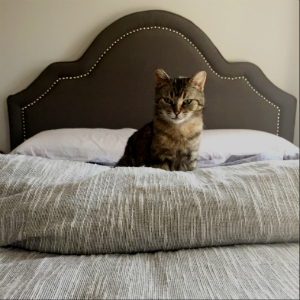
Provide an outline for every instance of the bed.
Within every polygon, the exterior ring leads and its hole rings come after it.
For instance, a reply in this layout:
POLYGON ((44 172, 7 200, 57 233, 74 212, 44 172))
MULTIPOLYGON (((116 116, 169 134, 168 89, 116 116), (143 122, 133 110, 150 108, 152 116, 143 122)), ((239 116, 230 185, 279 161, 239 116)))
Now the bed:
POLYGON ((17 94, 8 97, 11 153, 0 157, 0 299, 6 299, 227 299, 299 299, 299 148, 292 144, 295 123, 296 99, 273 85, 258 67, 250 63, 228 63, 206 35, 189 20, 169 12, 156 10, 134 13, 117 20, 100 33, 78 61, 54 63, 47 67, 29 87, 17 94), (204 131, 199 151, 197 169, 190 172, 169 172, 154 168, 112 167, 122 154, 128 137, 137 129, 153 119, 154 71, 157 67, 164 69, 172 77, 192 75, 201 70, 208 72, 205 90, 204 131))

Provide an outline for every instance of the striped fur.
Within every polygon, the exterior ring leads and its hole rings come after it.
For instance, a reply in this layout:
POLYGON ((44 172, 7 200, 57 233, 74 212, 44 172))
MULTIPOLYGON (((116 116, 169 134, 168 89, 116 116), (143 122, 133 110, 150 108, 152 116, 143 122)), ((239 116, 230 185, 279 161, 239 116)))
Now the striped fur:
POLYGON ((204 85, 206 78, 206 73, 203 71, 196 74, 190 78, 170 78, 162 69, 156 69, 155 109, 154 120, 137 131, 128 140, 123 157, 119 161, 115 166, 144 166, 164 169, 170 171, 190 171, 195 169, 197 156, 203 127, 203 122, 202 113, 205 101, 204 94, 204 85))

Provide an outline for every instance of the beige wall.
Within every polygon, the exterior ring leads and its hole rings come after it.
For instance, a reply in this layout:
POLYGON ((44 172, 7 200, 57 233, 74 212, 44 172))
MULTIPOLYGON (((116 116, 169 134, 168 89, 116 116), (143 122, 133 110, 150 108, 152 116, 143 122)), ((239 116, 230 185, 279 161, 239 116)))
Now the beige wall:
MULTIPOLYGON (((207 34, 226 59, 231 62, 240 61, 245 61, 257 64, 271 81, 283 90, 299 98, 299 0, 168 0, 153 0, 149 1, 139 0, 9 0, 0 0, 0 150, 9 151, 9 135, 6 99, 8 95, 16 93, 25 88, 35 79, 44 68, 52 62, 78 59, 99 32, 116 19, 130 13, 143 10, 160 9, 171 11, 191 20, 207 34)), ((294 143, 299 146, 299 116, 297 112, 297 120, 294 143)))

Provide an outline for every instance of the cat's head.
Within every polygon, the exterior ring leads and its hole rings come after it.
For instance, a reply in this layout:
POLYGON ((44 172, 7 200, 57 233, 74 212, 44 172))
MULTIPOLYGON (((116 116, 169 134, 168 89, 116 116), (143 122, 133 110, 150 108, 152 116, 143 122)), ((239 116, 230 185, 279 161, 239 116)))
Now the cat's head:
POLYGON ((206 71, 197 72, 192 78, 170 78, 163 69, 156 69, 155 72, 156 81, 155 96, 155 113, 158 118, 173 124, 178 124, 201 116, 205 101, 204 96, 204 86, 206 78, 206 71))

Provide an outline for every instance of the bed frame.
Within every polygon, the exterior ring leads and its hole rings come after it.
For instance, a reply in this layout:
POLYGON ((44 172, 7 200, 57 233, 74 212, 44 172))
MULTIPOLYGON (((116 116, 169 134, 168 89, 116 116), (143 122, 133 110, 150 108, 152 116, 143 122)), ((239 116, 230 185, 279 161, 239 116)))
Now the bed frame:
POLYGON ((114 129, 127 127, 138 128, 152 120, 154 109, 154 87, 155 83, 154 68, 162 68, 172 77, 193 75, 200 70, 205 70, 207 74, 205 93, 207 106, 204 111, 204 123, 206 129, 254 129, 276 134, 289 140, 293 141, 296 109, 296 99, 273 85, 256 65, 249 63, 230 63, 225 60, 207 36, 194 24, 181 16, 165 11, 154 10, 131 14, 116 21, 100 33, 79 60, 72 62, 60 62, 49 65, 27 89, 8 97, 11 149, 16 147, 25 140, 42 131, 61 128, 110 128, 114 129))

